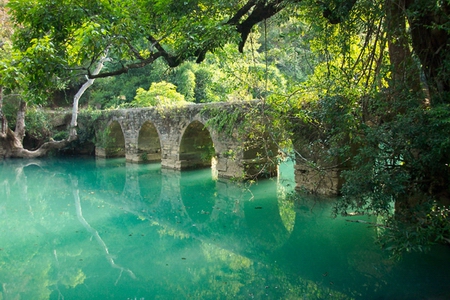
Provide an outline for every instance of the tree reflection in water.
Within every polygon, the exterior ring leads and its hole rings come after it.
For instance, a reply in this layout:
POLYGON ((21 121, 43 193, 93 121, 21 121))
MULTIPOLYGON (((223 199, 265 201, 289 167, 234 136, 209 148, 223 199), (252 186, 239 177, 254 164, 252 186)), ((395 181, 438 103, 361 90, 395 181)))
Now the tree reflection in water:
POLYGON ((6 161, 0 169, 0 278, 2 299, 130 299, 241 298, 298 299, 407 298, 450 295, 446 271, 449 267, 448 249, 437 249, 432 253, 407 257, 404 262, 390 262, 373 242, 375 230, 360 223, 346 222, 345 218, 331 219, 330 200, 299 198, 294 203, 286 197, 292 189, 293 182, 283 179, 262 181, 248 188, 229 181, 214 180, 208 170, 181 172, 160 169, 159 165, 128 165, 122 160, 95 161, 74 159, 62 161, 52 160, 44 161, 38 166, 25 161, 6 161))

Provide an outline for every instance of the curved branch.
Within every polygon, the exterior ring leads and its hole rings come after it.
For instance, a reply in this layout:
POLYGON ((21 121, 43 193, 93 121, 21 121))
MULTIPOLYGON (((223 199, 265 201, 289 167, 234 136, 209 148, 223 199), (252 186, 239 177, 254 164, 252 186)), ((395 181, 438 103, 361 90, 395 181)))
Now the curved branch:
POLYGON ((254 0, 250 0, 240 9, 239 10, 226 24, 231 25, 237 25, 242 17, 249 12, 252 7, 256 4, 256 1, 254 0))
MULTIPOLYGON (((107 77, 115 76, 127 73, 131 69, 136 69, 144 67, 151 64, 159 58, 163 57, 171 68, 175 67, 179 65, 182 61, 179 56, 174 56, 168 53, 161 45, 158 40, 151 36, 147 38, 152 44, 152 48, 155 48, 159 52, 152 53, 149 57, 145 59, 141 58, 136 62, 123 65, 121 68, 112 71, 96 74, 90 73, 88 69, 88 79, 104 78, 107 77)), ((129 45, 131 51, 133 52, 137 51, 129 45)))
POLYGON ((123 66, 119 69, 113 70, 114 71, 105 72, 97 74, 88 73, 87 77, 90 79, 104 78, 108 77, 115 76, 127 73, 131 69, 136 69, 144 67, 152 63, 158 58, 162 56, 163 55, 159 55, 155 54, 148 58, 135 63, 131 63, 126 65, 121 65, 123 66))
MULTIPOLYGON (((63 148, 69 145, 73 140, 69 139, 63 139, 65 140, 58 141, 52 140, 41 145, 38 149, 34 150, 30 150, 24 149, 22 145, 18 146, 17 144, 11 151, 11 156, 19 158, 35 158, 42 157, 48 154, 52 150, 58 150, 63 148)), ((13 132, 11 131, 12 134, 16 140, 16 138, 13 132)), ((12 135, 8 134, 9 138, 12 135)), ((9 127, 7 131, 10 131, 9 127)))
MULTIPOLYGON (((266 3, 266 1, 262 2, 251 0, 248 3, 238 11, 227 23, 229 25, 236 25, 237 30, 241 36, 241 40, 238 47, 240 52, 243 52, 243 49, 249 35, 253 27, 260 22, 273 16, 280 11, 285 7, 287 1, 283 0, 276 0, 266 3), (246 13, 249 13, 248 17, 243 21, 239 23, 239 21, 246 13)), ((299 2, 302 0, 297 0, 295 2, 299 2)))
MULTIPOLYGON (((264 3, 267 1, 249 0, 242 8, 237 11, 235 15, 228 20, 224 25, 236 26, 236 30, 241 36, 241 41, 239 44, 239 51, 243 53, 243 48, 253 27, 260 22, 271 17, 283 9, 288 1, 286 0, 274 0, 264 3), (245 20, 240 20, 246 15, 248 15, 245 20)), ((149 57, 145 59, 139 55, 136 55, 136 49, 133 48, 131 44, 127 43, 128 46, 137 59, 137 62, 126 64, 120 68, 115 70, 98 74, 92 74, 87 70, 89 79, 102 78, 128 73, 129 69, 135 69, 144 67, 152 63, 158 58, 163 57, 171 68, 176 67, 183 63, 184 57, 172 55, 165 50, 157 39, 151 35, 146 38, 151 43, 151 47, 158 51, 153 53, 149 57)), ((196 62, 199 63, 203 61, 207 52, 213 50, 211 45, 197 49, 194 54, 197 58, 196 62)), ((292 2, 299 2, 302 0, 295 0, 292 2)))

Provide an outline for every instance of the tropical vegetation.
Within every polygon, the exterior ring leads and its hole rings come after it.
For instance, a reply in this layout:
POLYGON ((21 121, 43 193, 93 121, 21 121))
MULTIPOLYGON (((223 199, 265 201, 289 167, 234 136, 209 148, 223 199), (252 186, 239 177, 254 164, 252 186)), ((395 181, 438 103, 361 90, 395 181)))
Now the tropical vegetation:
MULTIPOLYGON (((24 121, 6 125, 8 106, 12 102, 19 121, 24 119, 26 106, 61 106, 61 91, 65 91, 71 105, 72 97, 85 82, 98 80, 80 99, 82 106, 101 108, 158 105, 182 101, 201 102, 261 99, 264 103, 264 113, 249 119, 268 131, 276 144, 293 147, 288 152, 295 153, 297 161, 325 174, 330 169, 339 169, 343 184, 335 214, 370 213, 383 217, 382 245, 397 255, 405 251, 422 250, 436 243, 450 243, 449 203, 450 199, 450 86, 449 65, 450 2, 446 0, 339 0, 323 1, 301 0, 232 0, 222 1, 200 0, 143 0, 139 1, 69 0, 3 0, 1 5, 0 98, 1 138, 15 156, 25 156, 21 142, 25 135, 24 121)), ((77 137, 74 133, 56 147, 65 147, 77 137)), ((78 103, 72 108, 76 116, 78 103)), ((76 128, 76 117, 71 127, 76 128)))

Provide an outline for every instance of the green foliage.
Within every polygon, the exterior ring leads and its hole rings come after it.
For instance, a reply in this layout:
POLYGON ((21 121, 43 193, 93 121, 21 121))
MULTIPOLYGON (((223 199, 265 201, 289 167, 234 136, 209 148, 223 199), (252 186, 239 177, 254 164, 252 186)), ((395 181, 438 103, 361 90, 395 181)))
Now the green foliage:
POLYGON ((143 152, 140 156, 143 162, 147 162, 148 160, 148 154, 147 152, 143 152))
POLYGON ((95 128, 99 128, 101 124, 102 120, 101 118, 104 112, 98 110, 94 110, 89 108, 87 109, 83 109, 79 111, 78 117, 77 138, 72 144, 73 147, 76 148, 79 146, 85 146, 89 144, 96 144, 95 128))
POLYGON ((200 65, 189 62, 184 63, 178 67, 170 70, 166 63, 162 60, 157 60, 152 65, 136 70, 131 70, 127 73, 119 76, 101 79, 97 79, 96 83, 90 90, 88 102, 90 106, 104 108, 126 106, 135 98, 137 88, 150 87, 152 83, 157 83, 164 81, 177 86, 177 92, 184 96, 186 102, 196 102, 196 103, 217 101, 218 97, 211 88, 214 70, 209 64, 204 64, 200 65))
POLYGON ((3 113, 8 121, 8 124, 10 128, 14 129, 15 124, 17 115, 17 112, 19 108, 20 102, 20 96, 18 95, 13 95, 9 94, 11 95, 6 95, 5 94, 3 102, 4 101, 2 109, 3 113))
POLYGON ((178 92, 183 95, 187 102, 193 102, 197 99, 194 98, 195 94, 196 80, 196 76, 192 69, 194 68, 189 64, 183 64, 175 70, 172 82, 177 88, 178 92))
POLYGON ((224 109, 220 107, 216 108, 206 108, 201 112, 208 115, 208 121, 206 122, 206 126, 210 127, 217 131, 225 134, 230 136, 237 130, 242 126, 243 118, 245 113, 238 109, 234 109, 234 107, 224 109))
POLYGON ((198 69, 195 73, 195 83, 194 94, 195 102, 197 103, 208 102, 212 102, 215 100, 213 95, 212 95, 210 90, 209 87, 212 83, 213 72, 208 68, 204 67, 202 68, 198 68, 198 69))
POLYGON ((215 155, 215 150, 214 145, 210 144, 212 145, 207 145, 201 146, 201 160, 205 162, 211 162, 211 160, 215 155))
MULTIPOLYGON (((420 106, 415 94, 405 93, 401 95, 402 102, 383 102, 381 98, 373 102, 371 109, 379 121, 375 123, 359 121, 359 126, 348 128, 340 128, 335 132, 329 131, 329 141, 338 138, 344 132, 353 134, 353 139, 347 139, 350 143, 330 145, 330 153, 334 153, 343 160, 347 159, 347 169, 342 172, 345 182, 342 188, 342 197, 335 208, 335 213, 345 213, 349 211, 362 212, 384 216, 386 225, 389 229, 384 231, 379 240, 391 254, 398 258, 402 253, 417 250, 425 250, 435 243, 449 243, 450 227, 446 225, 448 221, 448 211, 444 205, 448 203, 450 180, 450 141, 448 135, 443 133, 450 131, 450 109, 449 105, 420 106), (405 113, 391 113, 402 111, 405 113)), ((389 95, 381 94, 380 97, 389 99, 389 95)), ((344 124, 345 120, 340 120, 340 124, 344 124)))
POLYGON ((379 230, 379 237, 378 241, 383 248, 391 254, 392 258, 400 260, 404 253, 416 251, 417 252, 423 252, 428 250, 437 243, 444 244, 450 243, 450 224, 449 219, 450 215, 450 211, 448 207, 439 205, 435 202, 429 202, 415 207, 413 213, 408 221, 402 220, 392 216, 388 217, 385 221, 386 226, 379 230))
POLYGON ((115 142, 115 140, 111 135, 111 128, 106 126, 106 125, 103 121, 102 127, 107 127, 103 130, 101 131, 96 133, 95 139, 95 143, 96 147, 98 147, 106 149, 110 149, 114 146, 115 142))
POLYGON ((165 78, 164 74, 166 73, 168 66, 164 61, 159 59, 151 65, 138 69, 130 70, 128 73, 117 76, 97 79, 92 87, 88 91, 86 100, 91 107, 106 108, 114 108, 128 105, 133 100, 136 95, 136 90, 141 87, 150 87, 152 82, 159 82, 163 78, 165 78))
POLYGON ((176 91, 176 86, 167 82, 163 81, 158 83, 152 83, 148 91, 144 90, 143 88, 139 88, 136 92, 136 96, 132 102, 131 105, 138 107, 144 107, 162 105, 160 106, 175 104, 175 103, 180 104, 185 103, 184 96, 176 91))
POLYGON ((60 65, 61 60, 57 58, 53 43, 47 35, 41 38, 37 38, 30 40, 27 48, 21 51, 16 50, 12 50, 9 57, 2 59, 2 67, 0 75, 0 84, 11 90, 22 90, 22 96, 26 101, 38 104, 44 104, 48 99, 48 90, 52 90, 64 87, 65 82, 54 76, 52 68, 60 65))
POLYGON ((450 130, 450 111, 448 105, 442 105, 431 108, 410 108, 406 114, 398 115, 392 119, 377 126, 364 127, 360 134, 364 139, 352 161, 353 167, 344 173, 347 182, 343 190, 347 197, 355 198, 361 207, 363 203, 367 203, 369 208, 378 212, 387 211, 392 200, 400 201, 403 197, 411 197, 419 195, 443 195, 447 192, 450 181, 450 171, 448 167, 450 160, 450 142, 448 136, 441 134, 450 130))
POLYGON ((52 136, 52 132, 53 128, 52 129, 51 121, 48 116, 45 112, 39 109, 32 108, 28 109, 25 117, 25 121, 27 128, 27 134, 32 137, 38 140, 43 141, 48 140, 52 136))
MULTIPOLYGON (((91 104, 100 103, 103 107, 106 99, 114 106, 128 103, 134 96, 136 88, 150 86, 152 82, 166 81, 177 86, 177 91, 184 96, 186 101, 199 103, 208 102, 262 99, 272 94, 283 95, 286 91, 288 84, 285 73, 281 72, 277 66, 294 64, 293 59, 286 56, 280 59, 280 48, 265 51, 261 46, 263 38, 260 33, 252 33, 251 38, 251 43, 247 46, 244 55, 238 52, 234 44, 226 44, 223 49, 219 49, 213 54, 207 54, 205 63, 199 65, 188 61, 173 69, 168 70, 167 64, 160 60, 156 61, 151 67, 146 67, 147 72, 139 72, 135 71, 117 78, 104 80, 98 85, 93 87, 91 104)), ((276 47, 288 46, 280 43, 276 47)))
POLYGON ((287 86, 286 80, 274 63, 269 65, 258 41, 260 35, 256 33, 251 35, 251 40, 247 45, 244 53, 239 53, 233 44, 226 45, 223 50, 216 51, 215 56, 209 56, 207 61, 215 71, 212 80, 212 84, 210 88, 213 93, 219 96, 221 101, 250 100, 265 98, 272 94, 284 94, 287 86))
POLYGON ((60 131, 56 133, 52 136, 53 139, 57 141, 63 140, 68 138, 69 134, 70 133, 66 130, 64 131, 60 131))
POLYGON ((110 59, 107 68, 110 73, 126 66, 123 72, 128 71, 128 67, 138 62, 139 67, 152 63, 163 55, 173 66, 191 57, 197 57, 199 49, 214 50, 227 42, 236 40, 235 27, 222 25, 224 20, 236 11, 237 0, 223 5, 208 0, 187 2, 171 1, 145 1, 137 2, 116 0, 107 2, 103 1, 67 1, 58 3, 48 0, 33 1, 11 0, 8 5, 16 27, 14 42, 16 58, 9 65, 16 67, 24 78, 19 81, 31 92, 44 96, 45 91, 59 87, 73 80, 81 74, 89 74, 98 59, 105 50, 109 50, 110 59))
MULTIPOLYGON (((335 213, 361 212, 383 216, 384 222, 389 229, 379 239, 393 255, 397 255, 407 251, 424 249, 435 243, 449 243, 450 231, 446 223, 448 212, 444 205, 450 197, 449 140, 449 125, 450 107, 446 105, 424 103, 425 96, 408 82, 397 82, 393 85, 390 61, 384 33, 380 31, 384 12, 383 2, 378 5, 364 1, 359 1, 344 21, 332 26, 325 19, 317 18, 311 9, 299 10, 299 14, 309 25, 310 30, 306 38, 311 44, 311 55, 316 63, 313 74, 303 83, 296 87, 289 98, 271 97, 270 101, 278 106, 279 115, 285 115, 284 121, 276 121, 292 130, 293 145, 298 154, 297 159, 319 170, 338 166, 345 181, 341 191, 342 195, 335 208, 335 213)), ((310 9, 314 5, 308 1, 301 2, 310 9)), ((272 130, 278 128, 273 121, 272 130)))

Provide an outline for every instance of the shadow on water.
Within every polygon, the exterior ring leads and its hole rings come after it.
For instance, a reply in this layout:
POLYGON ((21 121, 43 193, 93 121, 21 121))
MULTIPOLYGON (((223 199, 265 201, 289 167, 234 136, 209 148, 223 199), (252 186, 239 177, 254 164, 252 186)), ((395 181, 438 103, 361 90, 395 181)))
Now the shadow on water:
POLYGON ((376 230, 361 223, 347 222, 344 217, 331 218, 331 199, 302 198, 295 203, 286 196, 293 188, 292 166, 282 166, 279 179, 263 180, 252 186, 240 185, 230 181, 213 179, 210 170, 180 172, 162 169, 160 164, 130 165, 122 159, 94 160, 90 158, 73 160, 5 161, 0 167, 0 299, 245 299, 444 299, 450 295, 449 279, 450 255, 448 248, 436 247, 431 253, 407 255, 402 262, 391 262, 374 243, 376 230))

